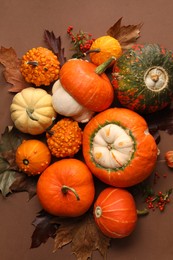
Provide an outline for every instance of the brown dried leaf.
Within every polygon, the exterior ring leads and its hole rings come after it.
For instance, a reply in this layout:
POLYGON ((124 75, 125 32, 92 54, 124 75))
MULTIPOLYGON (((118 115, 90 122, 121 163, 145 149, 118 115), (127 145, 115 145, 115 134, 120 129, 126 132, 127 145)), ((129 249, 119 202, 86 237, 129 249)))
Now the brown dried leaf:
POLYGON ((61 48, 61 37, 56 37, 53 31, 49 32, 51 31, 45 30, 44 33, 44 37, 45 41, 54 53, 57 56, 61 66, 66 62, 66 57, 64 55, 64 48, 61 48))
POLYGON ((24 173, 20 172, 16 172, 15 179, 11 186, 10 185, 10 190, 13 192, 21 192, 25 191, 28 192, 29 196, 29 200, 35 196, 36 195, 36 191, 37 181, 38 180, 36 176, 28 176, 24 173))
POLYGON ((11 86, 8 91, 11 92, 19 92, 23 89, 27 87, 29 87, 29 85, 24 79, 20 71, 20 60, 19 60, 15 51, 13 48, 7 48, 1 47, 0 52, 0 62, 5 68, 4 72, 3 73, 5 78, 8 83, 12 84, 12 88, 11 86))
POLYGON ((54 251, 70 243, 71 243, 72 252, 74 253, 77 259, 78 260, 82 260, 91 258, 92 254, 93 251, 98 250, 105 260, 107 252, 107 251, 110 244, 110 238, 104 236, 102 232, 98 229, 94 221, 93 217, 90 213, 83 216, 81 218, 77 218, 67 219, 63 221, 62 222, 57 232, 55 239, 54 251))
POLYGON ((129 49, 135 44, 137 40, 140 36, 140 30, 142 26, 142 24, 135 25, 121 26, 122 18, 122 16, 113 26, 108 29, 107 34, 117 39, 120 43, 122 48, 125 49, 129 49))

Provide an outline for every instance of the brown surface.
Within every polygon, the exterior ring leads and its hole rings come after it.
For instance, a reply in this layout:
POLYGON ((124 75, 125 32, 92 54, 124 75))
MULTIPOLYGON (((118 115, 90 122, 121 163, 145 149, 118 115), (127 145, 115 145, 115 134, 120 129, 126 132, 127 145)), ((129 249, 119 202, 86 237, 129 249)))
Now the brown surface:
MULTIPOLYGON (((103 35, 111 25, 121 17, 123 17, 123 25, 143 23, 139 42, 143 42, 159 43, 170 49, 173 48, 172 41, 172 30, 173 18, 172 14, 173 6, 173 1, 169 0, 147 0, 143 1, 135 0, 127 0, 89 1, 77 0, 73 1, 65 0, 53 0, 47 1, 35 0, 28 1, 18 0, 14 1, 8 0, 0 0, 0 45, 6 47, 13 47, 16 51, 19 57, 29 49, 40 45, 44 45, 43 38, 43 33, 44 29, 53 30, 56 36, 61 35, 63 45, 66 51, 66 56, 70 58, 69 43, 67 39, 66 30, 69 25, 73 25, 76 31, 79 29, 92 33, 94 37, 103 35)), ((70 245, 53 254, 53 240, 51 239, 45 244, 36 249, 29 249, 31 241, 31 236, 34 229, 31 223, 40 209, 40 206, 36 197, 28 202, 28 196, 25 192, 21 194, 14 194, 5 199, 0 196, 0 260, 34 260, 75 259, 70 250, 70 245)), ((125 239, 112 241, 111 247, 108 252, 108 260, 118 259, 119 260, 150 260, 173 259, 173 248, 172 244, 173 232, 173 204, 170 204, 162 215, 157 211, 153 212, 144 218, 140 218, 133 234, 129 237, 125 239)), ((10 125, 9 105, 11 101, 12 95, 7 92, 8 87, 1 74, 0 79, 1 92, 0 99, 0 131, 3 132, 6 125, 10 125)), ((168 177, 159 181, 157 188, 163 191, 173 185, 173 172, 167 168, 163 162, 158 165, 158 173, 167 173, 168 177)), ((162 141, 159 146, 161 151, 160 158, 163 159, 164 152, 173 148, 173 138, 165 133, 162 133, 162 141)), ((102 259, 99 253, 95 252, 92 259, 102 259)), ((0 72, 2 72, 2 67, 0 67, 0 72)))

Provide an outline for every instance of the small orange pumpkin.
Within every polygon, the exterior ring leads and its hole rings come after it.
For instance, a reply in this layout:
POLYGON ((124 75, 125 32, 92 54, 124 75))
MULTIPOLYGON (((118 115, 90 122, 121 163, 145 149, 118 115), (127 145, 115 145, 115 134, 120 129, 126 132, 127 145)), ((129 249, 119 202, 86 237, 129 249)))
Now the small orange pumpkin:
POLYGON ((24 172, 28 175, 37 175, 44 171, 49 165, 51 160, 51 155, 49 150, 47 146, 42 142, 38 140, 34 139, 30 140, 24 140, 21 145, 17 148, 16 153, 16 163, 20 170, 24 172))
POLYGON ((126 187, 134 185, 146 179, 152 172, 155 166, 158 150, 153 136, 149 133, 146 121, 139 115, 135 112, 124 108, 110 108, 94 116, 85 127, 83 133, 83 153, 85 161, 92 173, 102 181, 112 186, 121 187, 126 187))
MULTIPOLYGON (((108 60, 109 58, 114 57, 117 59, 122 55, 122 49, 120 44, 118 40, 115 39, 115 38, 108 35, 106 35, 98 38, 93 42, 90 48, 90 58, 93 63, 97 65, 99 65, 108 60), (94 50, 97 50, 95 53, 94 50)), ((113 64, 112 62, 111 64, 113 64)))
POLYGON ((136 225, 137 219, 137 212, 135 202, 133 196, 127 191, 123 189, 118 188, 108 187, 101 192, 98 197, 94 204, 94 218, 96 223, 102 232, 107 236, 113 238, 121 238, 129 236, 134 230, 136 225))
POLYGON ((40 175, 37 185, 37 194, 40 202, 42 206, 48 213, 59 216, 74 217, 80 216, 86 212, 90 207, 93 202, 95 193, 95 189, 92 175, 90 171, 86 165, 82 161, 75 159, 70 158, 68 159, 63 159, 52 164, 40 175))
POLYGON ((42 47, 38 47, 30 50, 25 54, 23 56, 21 62, 20 70, 22 74, 27 82, 35 84, 37 86, 45 85, 46 86, 50 85, 50 83, 58 79, 59 75, 60 65, 59 61, 56 55, 50 50, 46 48, 42 47))

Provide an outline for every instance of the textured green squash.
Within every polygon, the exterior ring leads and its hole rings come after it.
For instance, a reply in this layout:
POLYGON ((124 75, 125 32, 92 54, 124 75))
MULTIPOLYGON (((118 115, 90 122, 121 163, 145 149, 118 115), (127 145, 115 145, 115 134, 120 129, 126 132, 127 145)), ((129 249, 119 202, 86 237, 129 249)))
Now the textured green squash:
POLYGON ((118 60, 113 69, 113 78, 112 83, 115 89, 116 97, 123 106, 130 109, 140 113, 151 113, 163 109, 171 103, 173 96, 173 52, 169 51, 162 47, 157 44, 147 44, 145 45, 136 45, 131 49, 125 52, 118 60))

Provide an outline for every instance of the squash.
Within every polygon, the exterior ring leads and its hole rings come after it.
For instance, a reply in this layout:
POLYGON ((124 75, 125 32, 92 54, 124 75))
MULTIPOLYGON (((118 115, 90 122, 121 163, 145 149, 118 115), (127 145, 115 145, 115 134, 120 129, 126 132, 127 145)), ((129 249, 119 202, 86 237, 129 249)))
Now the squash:
POLYGON ((137 212, 135 202, 133 197, 130 192, 126 190, 112 187, 108 187, 103 190, 98 196, 94 204, 94 208, 93 212, 95 221, 100 230, 107 236, 111 238, 123 238, 129 236, 134 230, 136 226, 137 220, 137 212))
MULTIPOLYGON (((111 36, 107 35, 97 38, 97 39, 93 42, 90 48, 90 56, 91 62, 92 62, 97 65, 99 65, 108 60, 109 58, 114 57, 117 59, 122 55, 122 49, 120 44, 118 40, 111 36)), ((110 64, 113 65, 113 62, 110 64)))
POLYGON ((13 98, 11 106, 10 105, 11 118, 14 123, 15 127, 24 133, 28 133, 34 135, 42 134, 52 123, 55 117, 56 117, 56 113, 52 106, 52 99, 50 94, 49 94, 44 90, 40 88, 37 88, 29 87, 24 89, 20 92, 16 94, 13 98))
MULTIPOLYGON (((56 94, 57 91, 55 90, 53 97, 52 104, 57 113, 61 114, 65 116, 81 116, 81 110, 85 109, 84 110, 85 114, 87 108, 87 115, 91 116, 94 112, 98 112, 103 110, 107 108, 111 105, 114 98, 114 91, 110 81, 106 74, 103 72, 106 67, 113 59, 110 60, 103 64, 98 67, 92 63, 85 60, 75 59, 71 59, 66 62, 62 67, 60 71, 60 92, 56 94), (67 92, 69 94, 68 96, 63 92, 67 92), (75 103, 71 100, 75 99, 75 103), (81 106, 76 105, 76 101, 79 105, 81 106)), ((52 88, 57 89, 59 87, 54 87, 52 88)))
POLYGON ((63 115, 67 117, 71 117, 78 122, 85 123, 89 121, 94 114, 94 112, 88 109, 80 104, 66 91, 65 90, 61 84, 60 80, 57 80, 54 84, 52 88, 52 105, 56 112, 57 110, 58 114, 63 115))
POLYGON ((83 153, 85 161, 93 174, 102 181, 112 186, 121 187, 129 187, 141 182, 151 174, 155 166, 158 149, 153 136, 149 133, 147 124, 143 117, 131 110, 123 108, 110 108, 98 114, 90 120, 83 130, 83 153))
POLYGON ((20 70, 24 78, 27 82, 35 84, 35 86, 39 86, 43 85, 48 86, 54 81, 58 79, 59 75, 60 65, 60 63, 56 55, 50 50, 46 48, 42 47, 36 47, 38 48, 33 48, 25 53, 22 58, 21 63, 20 70))
POLYGON ((56 156, 57 158, 72 157, 78 152, 81 146, 82 142, 82 131, 77 122, 69 118, 64 118, 59 121, 51 128, 46 132, 47 143, 52 155, 56 156))
POLYGON ((95 194, 95 189, 92 175, 90 171, 86 165, 81 161, 77 159, 70 158, 68 159, 62 159, 50 165, 40 176, 37 185, 37 194, 40 202, 43 208, 49 213, 56 216, 71 217, 76 217, 84 214, 90 207, 93 202, 95 194))
POLYGON ((127 51, 119 58, 114 66, 113 71, 113 78, 112 83, 115 89, 115 95, 116 99, 118 99, 122 106, 135 111, 142 114, 152 113, 161 110, 170 104, 172 100, 173 96, 173 53, 160 46, 157 44, 147 44, 143 45, 136 45, 131 49, 127 51))
POLYGON ((33 139, 29 140, 24 140, 18 147, 16 151, 16 163, 20 170, 30 176, 31 175, 38 175, 42 173, 49 165, 51 161, 51 154, 47 146, 42 142, 36 139, 33 139))

